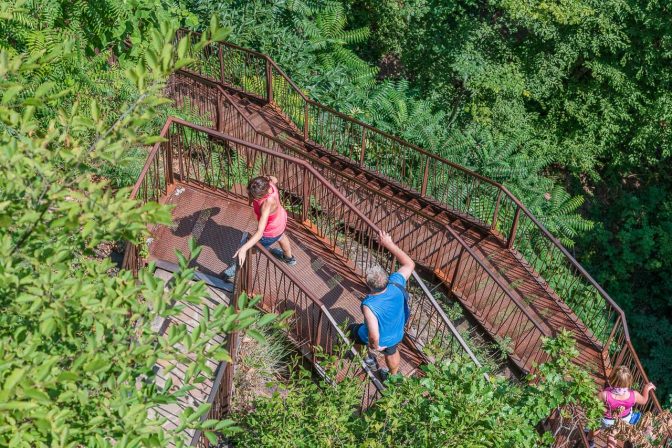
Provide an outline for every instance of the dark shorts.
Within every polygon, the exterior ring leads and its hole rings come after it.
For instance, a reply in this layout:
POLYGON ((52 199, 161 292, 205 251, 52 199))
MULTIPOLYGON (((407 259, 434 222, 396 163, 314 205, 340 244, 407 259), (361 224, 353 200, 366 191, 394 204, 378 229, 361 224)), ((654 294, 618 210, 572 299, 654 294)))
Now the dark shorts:
MULTIPOLYGON (((348 327, 348 331, 352 340, 355 344, 362 345, 369 345, 361 339, 358 333, 360 327, 365 324, 350 324, 348 327)), ((382 352, 383 354, 388 356, 393 355, 397 352, 398 343, 391 346, 386 347, 382 352)))
POLYGON ((262 246, 266 248, 268 248, 276 242, 280 240, 282 238, 283 234, 280 235, 276 237, 262 237, 260 241, 259 241, 262 246))

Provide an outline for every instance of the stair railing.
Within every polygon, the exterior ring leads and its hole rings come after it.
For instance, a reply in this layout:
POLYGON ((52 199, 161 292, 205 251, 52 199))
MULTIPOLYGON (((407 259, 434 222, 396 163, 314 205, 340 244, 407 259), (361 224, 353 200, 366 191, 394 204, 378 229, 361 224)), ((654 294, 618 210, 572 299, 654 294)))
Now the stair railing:
POLYGON ((481 363, 446 314, 429 289, 415 270, 408 282, 410 298, 410 306, 411 314, 407 322, 406 334, 419 352, 426 353, 428 347, 436 353, 425 354, 428 362, 440 362, 446 359, 465 358, 469 359, 479 368, 483 367, 481 363), (420 289, 419 295, 415 293, 414 289, 420 289), (447 335, 445 330, 450 331, 447 335))
POLYGON ((258 243, 249 254, 248 259, 241 269, 241 289, 252 295, 262 295, 260 308, 266 312, 279 314, 289 311, 293 312, 285 329, 288 336, 321 375, 329 382, 338 383, 344 378, 356 376, 364 379, 360 409, 367 409, 380 395, 385 388, 354 347, 352 343, 338 325, 332 314, 313 293, 302 285, 296 274, 258 243), (341 358, 336 377, 330 377, 322 367, 323 357, 337 354, 341 358))
MULTIPOLYGON (((376 172, 416 194, 438 201, 458 216, 487 228, 526 261, 528 270, 552 296, 557 293, 586 326, 586 333, 602 346, 602 355, 607 371, 618 365, 627 365, 644 384, 648 378, 632 345, 624 312, 567 250, 523 204, 504 186, 455 163, 310 99, 269 56, 229 43, 217 43, 203 53, 191 55, 199 62, 189 69, 203 76, 277 107, 293 124, 298 135, 308 144, 315 144, 341 155, 362 167, 376 172)), ((654 393, 651 401, 657 412, 662 409, 654 393)))
MULTIPOLYGON (((403 219, 399 218, 399 213, 388 213, 382 225, 395 236, 405 236, 404 229, 423 227, 431 227, 432 238, 398 238, 398 243, 413 259, 426 266, 431 266, 434 272, 456 293, 468 295, 481 306, 470 310, 478 316, 490 315, 492 324, 488 330, 495 334, 500 334, 510 339, 512 351, 511 358, 523 371, 530 371, 532 366, 540 364, 546 356, 541 347, 543 336, 552 336, 551 330, 530 313, 527 306, 520 301, 491 269, 487 267, 455 230, 421 211, 411 209, 402 201, 383 195, 378 191, 371 189, 363 182, 336 169, 314 157, 299 152, 279 139, 259 131, 249 120, 235 102, 222 90, 222 103, 228 108, 234 108, 239 114, 227 128, 246 135, 245 141, 252 141, 265 148, 280 151, 309 162, 333 185, 340 185, 339 190, 351 193, 364 190, 372 197, 373 207, 376 211, 389 201, 402 211, 403 219), (457 245, 458 252, 447 248, 457 245), (515 356, 525 351, 527 356, 515 356)), ((180 73, 171 82, 171 92, 178 106, 188 105, 185 98, 192 93, 192 81, 198 81, 201 77, 188 73, 180 73)), ((418 318, 410 319, 426 331, 425 324, 437 320, 441 321, 442 335, 451 334, 449 320, 438 303, 422 299, 427 313, 425 322, 418 318)), ((209 88, 216 88, 206 80, 205 85, 209 88)))

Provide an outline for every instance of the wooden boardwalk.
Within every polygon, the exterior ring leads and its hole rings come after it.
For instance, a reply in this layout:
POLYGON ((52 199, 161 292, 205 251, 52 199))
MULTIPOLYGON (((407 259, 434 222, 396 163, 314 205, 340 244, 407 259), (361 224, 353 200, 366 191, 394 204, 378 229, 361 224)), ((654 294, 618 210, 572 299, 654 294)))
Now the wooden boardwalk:
MULTIPOLYGON (((190 384, 195 387, 187 393, 178 399, 177 403, 165 404, 158 407, 155 411, 157 417, 165 418, 164 429, 175 429, 179 424, 179 417, 184 409, 188 407, 195 409, 201 404, 207 401, 212 389, 212 385, 219 364, 209 359, 206 364, 213 372, 213 377, 201 383, 187 383, 185 380, 186 366, 176 361, 161 362, 156 366, 157 372, 157 387, 162 388, 170 377, 173 391, 190 384), (171 370, 167 373, 169 366, 171 370)), ((165 334, 172 326, 185 325, 189 332, 193 331, 202 318, 202 308, 190 303, 180 303, 185 307, 179 314, 170 318, 153 322, 153 329, 161 334, 165 334)), ((221 304, 229 305, 230 301, 230 294, 217 288, 206 286, 208 295, 203 301, 203 305, 213 309, 221 304)), ((154 275, 164 281, 166 285, 170 283, 173 273, 167 269, 157 268, 154 275)), ((194 430, 186 429, 183 434, 186 444, 190 444, 194 435, 194 430)), ((224 336, 217 336, 211 340, 211 344, 224 344, 224 336)))
MULTIPOLYGON (((366 215, 383 228, 388 228, 403 248, 413 254, 415 261, 445 279, 451 279, 457 264, 457 257, 447 257, 445 253, 457 254, 459 248, 456 243, 450 247, 438 247, 432 237, 438 225, 453 229, 507 288, 507 292, 516 299, 539 324, 541 329, 552 335, 564 328, 572 332, 581 355, 575 361, 591 371, 598 384, 604 383, 606 368, 600 354, 602 348, 599 342, 572 311, 534 271, 520 254, 506 247, 503 241, 489 230, 468 218, 455 213, 438 203, 397 185, 389 180, 317 145, 305 143, 295 129, 275 106, 264 104, 243 94, 232 91, 228 94, 258 131, 274 136, 290 147, 292 155, 308 159, 366 215), (428 219, 416 219, 415 227, 407 224, 411 215, 420 213, 426 215, 428 219), (424 246, 422 251, 410 246, 420 244, 424 246), (437 251, 444 251, 440 257, 437 251)), ((493 309, 483 298, 484 294, 475 294, 484 286, 465 283, 451 285, 455 295, 493 337, 499 340, 510 338, 516 331, 510 328, 503 332, 501 322, 501 308, 493 309)), ((512 360, 524 371, 530 371, 544 355, 539 353, 541 345, 538 339, 517 347, 511 355, 512 360)), ((249 141, 255 141, 255 135, 248 135, 249 141)), ((275 149, 289 151, 276 144, 275 149)), ((512 302, 503 309, 515 306, 512 302)), ((233 132, 225 127, 224 132, 233 132)))

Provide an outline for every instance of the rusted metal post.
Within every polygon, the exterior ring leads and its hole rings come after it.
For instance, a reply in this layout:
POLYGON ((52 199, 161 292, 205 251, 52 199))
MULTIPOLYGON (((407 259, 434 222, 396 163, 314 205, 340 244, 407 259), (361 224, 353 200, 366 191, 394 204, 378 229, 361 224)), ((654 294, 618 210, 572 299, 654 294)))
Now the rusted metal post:
POLYGON ((216 122, 216 128, 218 132, 224 132, 224 121, 223 117, 224 113, 224 107, 223 100, 221 92, 217 91, 217 99, 216 122))
POLYGON ((302 185, 302 221, 304 222, 308 221, 309 212, 310 208, 310 194, 308 173, 305 166, 302 172, 303 176, 302 185))
POLYGON ((309 137, 309 106, 308 101, 304 99, 304 114, 303 133, 303 137, 304 141, 307 141, 309 137))
POLYGON ((220 81, 221 83, 225 83, 225 74, 223 58, 223 54, 222 45, 218 45, 218 51, 220 70, 220 81))
POLYGON ((491 230, 495 230, 497 226, 498 214, 499 212, 502 193, 502 189, 499 189, 498 194, 496 200, 491 227, 490 225, 491 230))
POLYGON ((174 180, 173 166, 172 147, 169 142, 165 142, 161 144, 163 147, 164 143, 167 147, 165 160, 164 173, 166 184, 166 190, 169 185, 173 184, 174 180))
POLYGON ((507 241, 507 248, 510 249, 512 248, 514 243, 517 231, 521 209, 520 206, 517 206, 516 211, 514 216, 514 220, 512 225, 511 232, 507 241))
MULTIPOLYGON (((222 386, 224 389, 224 404, 223 402, 224 413, 228 413, 231 407, 233 382, 234 373, 236 356, 237 356, 237 350, 239 335, 239 331, 234 331, 228 335, 227 350, 231 358, 231 361, 227 363, 222 386)), ((234 303, 238 303, 235 299, 234 303)))
MULTIPOLYGON (((243 284, 243 289, 247 294, 251 290, 252 280, 252 264, 257 256, 257 252, 255 247, 253 247, 249 250, 247 262, 244 266, 244 278, 245 280, 243 284)), ((236 305, 236 312, 238 312, 237 303, 236 305)))
POLYGON ((273 102, 273 88, 272 67, 271 63, 270 58, 266 57, 265 60, 265 65, 266 87, 266 99, 269 104, 273 102))
POLYGON ((311 341, 311 351, 313 363, 315 363, 316 360, 315 355, 315 345, 319 346, 324 347, 321 340, 321 336, 322 332, 321 333, 324 313, 320 311, 319 315, 317 327, 317 332, 315 336, 316 344, 311 341))
POLYGON ((463 255, 465 251, 464 247, 460 250, 460 254, 457 260, 455 271, 454 270, 452 281, 451 279, 450 287, 451 291, 453 289, 456 281, 457 280, 458 272, 461 266, 462 258, 463 255))
POLYGON ((426 161, 421 189, 421 195, 426 195, 428 181, 429 171, 430 161, 430 157, 427 156, 426 161))
POLYGON ((364 166, 366 147, 366 132, 367 130, 364 126, 362 129, 362 139, 361 143, 360 160, 360 166, 364 166))

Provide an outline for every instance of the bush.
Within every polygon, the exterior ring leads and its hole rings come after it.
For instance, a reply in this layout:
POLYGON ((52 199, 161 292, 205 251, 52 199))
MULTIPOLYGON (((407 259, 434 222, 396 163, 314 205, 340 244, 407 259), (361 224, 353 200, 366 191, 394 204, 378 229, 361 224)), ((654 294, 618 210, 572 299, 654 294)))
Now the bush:
POLYGON ((570 361, 577 353, 569 333, 561 333, 557 339, 546 341, 545 348, 550 358, 549 362, 539 367, 539 377, 529 385, 514 385, 502 377, 486 378, 484 372, 466 361, 457 361, 423 367, 424 377, 393 377, 386 383, 388 387, 383 396, 361 416, 357 411, 361 397, 361 379, 347 378, 337 386, 314 382, 308 372, 300 370, 284 394, 276 393, 272 398, 260 398, 255 401, 255 411, 240 418, 243 430, 236 437, 237 446, 246 447, 298 446, 303 447, 390 447, 401 446, 424 447, 454 446, 483 447, 499 446, 532 447, 550 445, 550 434, 539 435, 536 426, 555 410, 574 404, 580 405, 592 423, 599 421, 601 409, 593 383, 588 373, 578 368, 570 361))
MULTIPOLYGON (((139 133, 164 102, 159 95, 171 70, 187 63, 185 42, 173 48, 174 30, 163 24, 160 29, 147 28, 147 40, 139 44, 143 58, 134 62, 127 75, 138 94, 112 117, 104 113, 96 98, 89 98, 88 106, 82 109, 73 90, 63 86, 63 78, 45 82, 42 75, 53 68, 55 61, 70 60, 69 73, 87 69, 79 65, 72 36, 44 51, 22 52, 22 48, 0 49, 0 212, 0 415, 0 446, 26 447, 67 446, 108 447, 182 445, 179 432, 186 427, 208 426, 208 432, 230 429, 231 421, 199 421, 210 406, 205 404, 183 413, 178 429, 164 432, 161 420, 151 411, 159 405, 175 402, 190 386, 172 390, 170 383, 157 388, 154 366, 161 362, 177 361, 187 367, 185 383, 199 382, 213 375, 205 359, 226 360, 229 355, 221 346, 208 344, 214 335, 249 326, 259 313, 248 309, 236 314, 231 307, 219 306, 213 313, 204 308, 204 318, 192 334, 183 326, 176 326, 162 337, 151 329, 153 318, 177 315, 184 303, 199 304, 206 293, 203 283, 191 283, 194 272, 183 255, 171 289, 153 276, 151 267, 141 270, 137 279, 124 270, 112 277, 112 262, 96 260, 94 250, 101 242, 125 240, 137 243, 146 239, 148 223, 170 223, 170 211, 156 203, 141 204, 129 198, 128 189, 113 193, 106 182, 95 181, 85 167, 118 163, 124 150, 158 140, 139 133)), ((224 35, 214 22, 208 35, 220 39, 224 35)), ((192 257, 200 250, 191 246, 192 257)))

